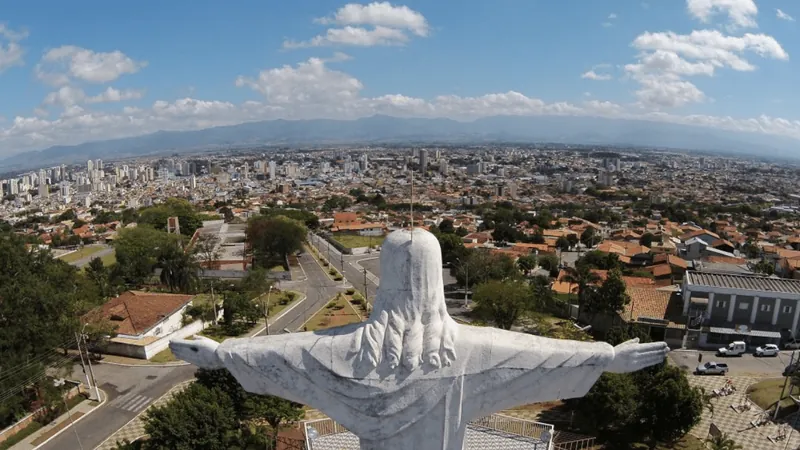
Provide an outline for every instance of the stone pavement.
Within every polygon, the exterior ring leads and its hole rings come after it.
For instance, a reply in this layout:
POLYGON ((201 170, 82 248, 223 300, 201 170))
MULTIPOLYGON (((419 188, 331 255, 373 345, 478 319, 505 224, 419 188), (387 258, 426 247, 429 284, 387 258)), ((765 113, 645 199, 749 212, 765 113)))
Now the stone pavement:
MULTIPOLYGON (((97 402, 87 399, 71 409, 68 413, 64 413, 52 422, 33 433, 10 448, 14 450, 33 450, 56 434, 71 426, 71 423, 90 413, 98 406, 97 402)), ((101 396, 106 400, 106 394, 101 391, 101 396)))
POLYGON ((141 412, 132 420, 113 434, 105 441, 94 450, 112 450, 116 448, 118 443, 121 443, 126 440, 132 442, 146 435, 144 428, 143 416, 148 409, 154 406, 161 406, 170 401, 175 394, 184 390, 193 380, 188 380, 175 386, 146 409, 141 412))
POLYGON ((705 407, 700 423, 689 432, 699 439, 705 439, 708 435, 710 424, 714 423, 720 430, 741 445, 744 450, 764 450, 768 449, 783 450, 784 448, 795 449, 800 445, 800 433, 788 426, 785 421, 796 423, 798 419, 798 413, 788 417, 780 424, 771 423, 757 427, 752 426, 752 422, 761 417, 763 410, 749 401, 750 410, 739 413, 731 407, 740 405, 745 401, 747 388, 759 379, 744 376, 738 377, 702 376, 688 375, 689 381, 691 385, 704 388, 709 393, 724 386, 729 378, 736 390, 732 395, 711 399, 714 408, 713 413, 705 407), (776 443, 770 442, 769 437, 777 437, 783 429, 789 439, 788 448, 786 439, 776 443))

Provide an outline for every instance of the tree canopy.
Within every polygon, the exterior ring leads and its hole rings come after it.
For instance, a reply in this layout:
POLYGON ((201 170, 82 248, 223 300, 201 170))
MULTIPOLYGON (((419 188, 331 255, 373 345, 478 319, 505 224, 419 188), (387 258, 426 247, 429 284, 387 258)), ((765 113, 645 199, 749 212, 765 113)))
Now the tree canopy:
POLYGON ((197 210, 186 200, 177 198, 168 198, 165 203, 141 209, 138 212, 138 223, 149 225, 157 230, 166 230, 168 217, 177 216, 179 221, 181 235, 192 236, 196 230, 203 226, 197 210))
POLYGON ((473 298, 475 305, 474 312, 481 317, 494 323, 500 328, 509 330, 523 314, 533 310, 536 305, 536 300, 528 283, 524 281, 511 279, 502 281, 491 280, 476 286, 473 298))
POLYGON ((255 216, 248 221, 246 234, 251 247, 254 259, 254 266, 266 267, 270 264, 277 261, 283 262, 288 255, 301 250, 307 234, 307 229, 302 223, 284 216, 255 216))

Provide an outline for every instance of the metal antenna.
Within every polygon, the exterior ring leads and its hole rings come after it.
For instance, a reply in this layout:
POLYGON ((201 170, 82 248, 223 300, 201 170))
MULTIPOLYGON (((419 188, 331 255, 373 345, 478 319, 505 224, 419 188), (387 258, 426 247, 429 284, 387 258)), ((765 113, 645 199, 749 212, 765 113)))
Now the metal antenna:
POLYGON ((414 192, 414 171, 412 168, 411 175, 411 192, 410 211, 410 215, 411 237, 411 242, 413 242, 413 238, 414 218, 413 214, 414 192))

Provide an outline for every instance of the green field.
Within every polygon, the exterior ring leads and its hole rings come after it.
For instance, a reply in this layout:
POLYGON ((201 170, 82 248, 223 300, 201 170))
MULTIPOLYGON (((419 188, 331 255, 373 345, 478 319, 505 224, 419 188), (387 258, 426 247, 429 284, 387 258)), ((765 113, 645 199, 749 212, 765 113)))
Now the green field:
POLYGON ((352 306, 348 304, 347 296, 340 294, 332 299, 327 305, 320 310, 307 322, 305 327, 307 331, 311 331, 337 327, 353 323, 359 323, 361 319, 352 306))
POLYGON ((384 236, 374 236, 372 237, 337 233, 332 237, 343 246, 347 248, 360 248, 358 247, 380 246, 385 238, 384 236))
POLYGON ((116 263, 116 258, 115 251, 112 251, 111 253, 104 255, 101 258, 102 263, 103 261, 104 266, 108 267, 116 263))
POLYGON ((74 252, 65 255, 59 258, 60 259, 68 263, 71 263, 90 256, 103 250, 106 247, 100 246, 86 246, 74 252))

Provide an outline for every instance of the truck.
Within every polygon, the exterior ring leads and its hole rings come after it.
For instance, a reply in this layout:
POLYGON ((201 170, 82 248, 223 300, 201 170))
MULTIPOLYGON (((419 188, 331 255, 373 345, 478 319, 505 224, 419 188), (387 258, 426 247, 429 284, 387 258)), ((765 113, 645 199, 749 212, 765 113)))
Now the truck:
POLYGON ((719 348, 717 354, 720 356, 742 356, 746 351, 746 345, 744 341, 734 341, 729 344, 725 347, 719 348))
POLYGON ((724 375, 728 373, 729 369, 727 364, 710 361, 703 364, 698 365, 695 371, 695 375, 724 375))

